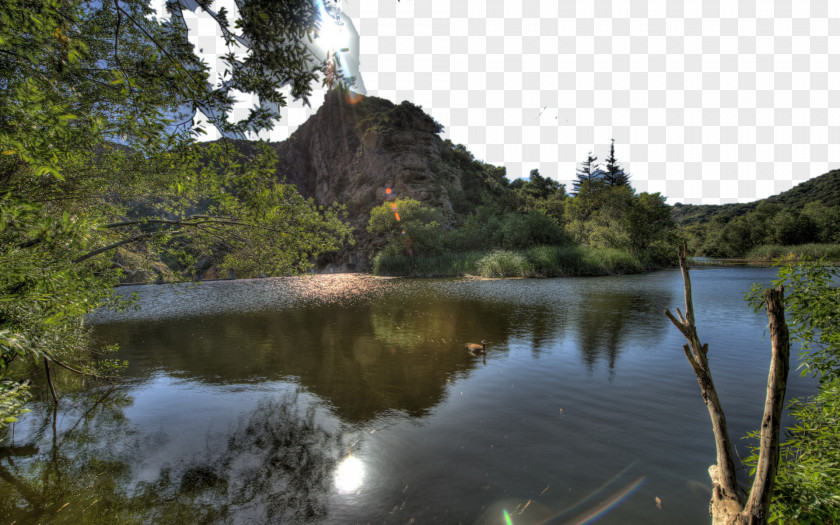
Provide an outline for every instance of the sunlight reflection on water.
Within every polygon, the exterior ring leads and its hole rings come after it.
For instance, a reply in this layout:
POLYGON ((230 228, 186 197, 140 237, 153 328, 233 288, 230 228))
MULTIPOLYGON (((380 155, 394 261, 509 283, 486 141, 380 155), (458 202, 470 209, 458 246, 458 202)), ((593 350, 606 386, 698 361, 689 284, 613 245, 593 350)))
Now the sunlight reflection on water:
POLYGON ((196 283, 175 283, 160 285, 136 285, 119 287, 116 292, 120 297, 129 298, 135 293, 139 294, 137 300, 128 311, 121 313, 110 310, 99 310, 88 317, 91 323, 105 323, 115 321, 173 319, 216 314, 249 312, 286 309, 311 304, 321 305, 330 304, 349 306, 361 299, 385 293, 392 287, 391 283, 395 279, 362 274, 332 274, 256 279, 224 280, 196 283))

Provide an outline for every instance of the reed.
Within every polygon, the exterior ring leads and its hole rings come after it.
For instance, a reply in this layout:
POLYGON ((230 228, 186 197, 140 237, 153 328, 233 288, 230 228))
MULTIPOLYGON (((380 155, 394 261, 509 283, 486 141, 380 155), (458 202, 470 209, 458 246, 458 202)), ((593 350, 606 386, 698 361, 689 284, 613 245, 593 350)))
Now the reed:
POLYGON ((491 252, 472 251, 468 252, 449 252, 437 255, 392 255, 381 253, 374 257, 372 264, 372 273, 376 275, 391 276, 448 276, 477 275, 487 277, 536 277, 591 276, 639 273, 647 269, 638 257, 625 250, 606 248, 593 248, 577 246, 541 246, 522 251, 495 250, 491 252))
POLYGON ((791 257, 796 260, 816 260, 824 258, 830 261, 840 261, 840 245, 836 244, 825 244, 809 243, 811 244, 793 245, 762 245, 754 248, 749 251, 745 258, 749 260, 771 261, 775 259, 791 257))

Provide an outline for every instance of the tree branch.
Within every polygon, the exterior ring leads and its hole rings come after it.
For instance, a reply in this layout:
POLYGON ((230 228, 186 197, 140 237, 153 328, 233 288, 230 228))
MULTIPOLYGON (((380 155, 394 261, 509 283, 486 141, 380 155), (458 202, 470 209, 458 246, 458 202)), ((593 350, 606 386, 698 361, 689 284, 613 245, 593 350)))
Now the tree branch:
POLYGON ((712 424, 716 444, 717 460, 710 470, 713 483, 713 493, 711 507, 714 523, 728 523, 744 508, 737 486, 733 454, 723 409, 716 392, 706 356, 709 346, 701 344, 696 330, 688 268, 686 262, 687 250, 684 242, 679 249, 679 262, 683 277, 686 306, 686 312, 684 317, 680 313, 681 323, 666 309, 666 315, 682 332, 688 343, 684 348, 686 356, 696 375, 703 399, 707 407, 712 424))
POLYGON ((146 232, 134 235, 128 238, 94 250, 87 253, 73 260, 72 263, 77 264, 97 255, 104 252, 132 242, 135 242, 145 237, 150 237, 155 235, 159 232, 146 232))

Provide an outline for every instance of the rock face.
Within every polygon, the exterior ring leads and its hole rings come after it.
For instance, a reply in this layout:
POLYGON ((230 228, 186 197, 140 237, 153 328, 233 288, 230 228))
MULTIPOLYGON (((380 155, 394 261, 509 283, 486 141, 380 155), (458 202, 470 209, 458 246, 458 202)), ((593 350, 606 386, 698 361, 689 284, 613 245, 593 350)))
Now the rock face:
POLYGON ((284 142, 272 144, 279 156, 278 174, 295 185, 305 197, 312 197, 319 205, 346 204, 357 244, 336 255, 332 261, 322 261, 346 269, 366 269, 369 260, 382 245, 383 241, 372 236, 366 230, 370 210, 385 201, 397 198, 413 198, 442 211, 448 227, 457 221, 452 198, 462 192, 462 171, 448 153, 453 145, 440 139, 441 126, 419 108, 408 102, 397 105, 377 97, 362 97, 354 101, 336 89, 327 94, 323 106, 284 142))

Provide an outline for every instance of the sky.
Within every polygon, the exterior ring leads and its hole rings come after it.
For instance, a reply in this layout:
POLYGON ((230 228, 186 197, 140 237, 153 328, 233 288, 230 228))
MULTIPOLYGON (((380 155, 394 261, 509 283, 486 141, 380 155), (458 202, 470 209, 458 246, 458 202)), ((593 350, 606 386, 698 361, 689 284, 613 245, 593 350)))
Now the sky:
MULTIPOLYGON (((681 2, 677 0, 480 0, 341 0, 340 8, 359 33, 359 70, 367 95, 419 105, 445 128, 441 136, 466 146, 478 160, 505 167, 509 178, 526 177, 534 169, 570 187, 577 168, 591 150, 601 163, 608 156, 611 139, 615 139, 615 155, 637 190, 664 194, 668 203, 715 204, 752 201, 785 191, 794 185, 840 167, 840 133, 840 51, 840 22, 840 3, 836 0, 712 0, 681 2)), ((207 17, 188 19, 191 39, 213 69, 224 52, 216 27, 207 17)), ((325 92, 316 89, 308 107, 292 102, 274 129, 260 137, 281 142, 320 107, 325 92)), ((242 96, 233 117, 244 116, 255 101, 242 96)))

